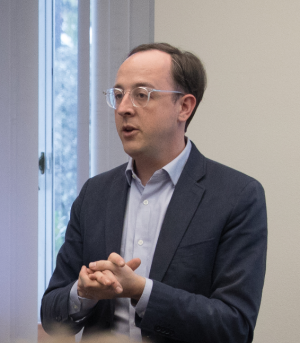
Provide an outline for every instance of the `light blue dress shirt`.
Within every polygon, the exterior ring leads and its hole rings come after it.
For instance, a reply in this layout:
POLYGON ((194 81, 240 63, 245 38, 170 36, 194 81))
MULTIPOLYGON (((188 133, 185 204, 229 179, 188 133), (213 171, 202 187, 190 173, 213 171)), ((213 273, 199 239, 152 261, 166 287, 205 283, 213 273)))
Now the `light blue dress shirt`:
MULTIPOLYGON (((135 326, 135 311, 141 317, 143 317, 151 294, 153 282, 149 278, 150 270, 157 242, 166 211, 179 178, 191 151, 191 143, 188 138, 185 149, 172 161, 161 169, 156 171, 144 187, 134 171, 133 164, 133 160, 130 158, 125 172, 127 180, 130 186, 128 193, 127 204, 125 214, 123 231, 120 254, 126 262, 138 256, 141 260, 141 264, 136 271, 137 274, 146 278, 146 284, 142 295, 135 307, 131 304, 130 299, 126 298, 116 298, 115 303, 114 325, 112 331, 114 334, 125 334, 135 341, 141 341, 141 332, 139 328, 135 326)), ((69 314, 76 320, 81 320, 98 301, 82 298, 77 295, 77 281, 72 288, 70 293, 69 308, 69 314)))

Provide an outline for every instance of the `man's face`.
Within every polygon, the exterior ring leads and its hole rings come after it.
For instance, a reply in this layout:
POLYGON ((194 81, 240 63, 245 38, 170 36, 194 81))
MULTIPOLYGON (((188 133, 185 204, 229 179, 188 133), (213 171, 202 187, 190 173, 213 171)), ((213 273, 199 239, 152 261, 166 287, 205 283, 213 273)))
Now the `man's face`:
POLYGON ((179 137, 183 140, 183 136, 179 134, 179 124, 177 119, 180 107, 179 100, 174 103, 173 94, 156 92, 151 93, 149 102, 146 107, 134 107, 132 103, 128 92, 138 86, 142 86, 162 90, 175 90, 171 76, 171 56, 166 53, 156 50, 149 50, 151 51, 139 52, 129 57, 121 66, 117 74, 115 87, 123 89, 126 93, 120 105, 115 111, 115 118, 117 130, 122 142, 125 152, 135 159, 143 158, 152 159, 164 159, 178 142, 179 137))

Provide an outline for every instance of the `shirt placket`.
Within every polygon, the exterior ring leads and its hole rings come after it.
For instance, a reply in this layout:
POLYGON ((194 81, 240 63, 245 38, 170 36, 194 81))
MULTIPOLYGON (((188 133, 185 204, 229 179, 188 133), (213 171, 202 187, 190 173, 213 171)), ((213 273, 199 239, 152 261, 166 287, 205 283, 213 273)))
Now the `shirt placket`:
MULTIPOLYGON (((149 269, 147 263, 147 257, 149 253, 150 244, 149 243, 149 226, 151 218, 151 204, 148 196, 149 192, 150 185, 146 185, 146 187, 142 190, 142 194, 139 200, 136 216, 134 235, 133 246, 133 257, 139 257, 141 260, 141 264, 136 271, 137 274, 144 277, 148 277, 147 272, 149 269)), ((140 333, 137 329, 135 325, 135 309, 131 305, 129 309, 130 313, 130 338, 139 342, 141 338, 140 333)))
POLYGON ((145 189, 142 195, 138 209, 137 213, 135 233, 133 251, 133 256, 141 258, 141 264, 137 271, 138 274, 142 276, 147 277, 146 272, 147 272, 147 268, 146 264, 149 247, 149 240, 148 236, 149 232, 149 225, 151 213, 151 206, 147 197, 147 189, 145 189))

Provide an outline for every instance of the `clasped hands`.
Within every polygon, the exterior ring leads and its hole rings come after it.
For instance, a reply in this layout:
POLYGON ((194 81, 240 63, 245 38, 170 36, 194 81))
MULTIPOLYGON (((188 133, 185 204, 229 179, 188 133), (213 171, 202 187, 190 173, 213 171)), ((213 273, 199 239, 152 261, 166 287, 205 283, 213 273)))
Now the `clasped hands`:
POLYGON ((108 258, 108 260, 102 260, 90 263, 88 269, 86 266, 82 266, 78 279, 77 290, 78 295, 85 298, 98 300, 107 299, 112 299, 118 297, 126 297, 138 301, 143 293, 146 281, 144 277, 138 275, 134 272, 140 265, 142 261, 138 258, 134 258, 126 263, 122 257, 116 253, 111 253, 108 258))

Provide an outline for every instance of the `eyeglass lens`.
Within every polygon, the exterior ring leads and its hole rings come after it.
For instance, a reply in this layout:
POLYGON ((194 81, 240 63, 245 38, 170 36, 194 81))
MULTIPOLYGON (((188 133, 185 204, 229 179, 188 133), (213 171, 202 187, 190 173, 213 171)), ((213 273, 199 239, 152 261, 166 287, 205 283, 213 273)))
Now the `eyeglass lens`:
MULTIPOLYGON (((139 107, 143 107, 147 105, 148 101, 149 94, 148 90, 142 87, 137 87, 130 92, 130 97, 132 102, 134 106, 139 107)), ((116 109, 120 104, 121 103, 124 96, 124 92, 115 88, 107 92, 107 101, 109 106, 116 109)))

